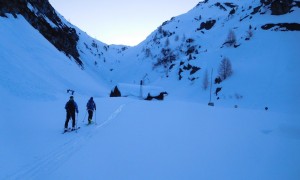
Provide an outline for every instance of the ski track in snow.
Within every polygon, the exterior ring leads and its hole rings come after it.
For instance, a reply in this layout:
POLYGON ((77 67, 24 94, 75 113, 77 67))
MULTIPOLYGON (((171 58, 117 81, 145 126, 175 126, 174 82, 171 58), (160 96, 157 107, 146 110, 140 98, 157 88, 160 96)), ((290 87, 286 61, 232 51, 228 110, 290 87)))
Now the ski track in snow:
MULTIPOLYGON (((57 169, 72 156, 76 152, 82 147, 83 147, 86 142, 102 127, 108 124, 113 120, 121 113, 123 108, 127 104, 122 104, 104 121, 99 124, 96 124, 96 128, 91 129, 89 132, 80 136, 76 136, 58 148, 47 154, 46 156, 42 157, 33 163, 29 165, 22 168, 15 173, 5 178, 6 179, 11 179, 15 180, 28 179, 32 180, 35 179, 43 179, 43 177, 48 176, 57 169)), ((70 133, 76 133, 75 131, 70 133)))

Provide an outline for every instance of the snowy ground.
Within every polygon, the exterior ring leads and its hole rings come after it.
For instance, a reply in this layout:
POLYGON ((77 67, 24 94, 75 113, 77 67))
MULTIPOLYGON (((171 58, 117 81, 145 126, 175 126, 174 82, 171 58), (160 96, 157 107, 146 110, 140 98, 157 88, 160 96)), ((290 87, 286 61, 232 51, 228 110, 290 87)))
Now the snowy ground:
POLYGON ((94 98, 97 105, 97 124, 88 126, 83 122, 85 115, 85 107, 88 97, 77 95, 75 99, 79 106, 78 124, 82 128, 76 132, 61 134, 64 122, 65 113, 63 107, 68 98, 61 97, 54 101, 19 101, 16 107, 7 106, 1 113, 6 121, 1 120, 0 133, 1 160, 0 158, 0 179, 250 179, 300 179, 300 125, 297 119, 298 115, 286 114, 280 114, 268 111, 213 107, 200 104, 174 100, 170 99, 165 101, 143 101, 131 98, 94 98))

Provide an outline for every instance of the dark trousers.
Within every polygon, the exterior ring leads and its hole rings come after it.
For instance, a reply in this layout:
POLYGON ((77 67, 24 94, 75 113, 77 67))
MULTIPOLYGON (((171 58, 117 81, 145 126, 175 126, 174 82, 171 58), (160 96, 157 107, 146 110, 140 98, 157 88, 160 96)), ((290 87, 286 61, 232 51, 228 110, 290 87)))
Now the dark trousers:
POLYGON ((72 113, 68 112, 67 112, 65 124, 65 128, 68 128, 68 124, 71 117, 72 119, 72 126, 74 129, 75 125, 75 112, 70 112, 72 113))
POLYGON ((88 119, 91 120, 92 120, 93 116, 93 111, 92 110, 88 110, 88 119))

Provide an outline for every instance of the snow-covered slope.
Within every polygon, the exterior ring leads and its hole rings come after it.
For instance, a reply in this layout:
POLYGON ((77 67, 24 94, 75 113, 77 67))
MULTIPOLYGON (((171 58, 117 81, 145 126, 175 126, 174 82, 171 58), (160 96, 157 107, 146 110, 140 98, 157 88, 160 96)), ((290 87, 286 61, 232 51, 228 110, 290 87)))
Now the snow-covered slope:
MULTIPOLYGON (((53 51, 59 51, 67 56, 57 60, 60 61, 68 61, 70 60, 79 66, 77 67, 86 71, 82 74, 86 74, 99 83, 106 79, 106 75, 113 69, 111 62, 118 61, 118 57, 121 52, 128 48, 125 46, 110 46, 105 44, 90 37, 84 32, 64 19, 51 5, 47 0, 36 1, 34 0, 16 0, 10 1, 1 2, 0 11, 0 17, 3 19, 18 19, 21 17, 26 20, 28 25, 37 30, 38 36, 46 40, 57 49, 53 51)), ((20 55, 24 52, 34 54, 34 52, 27 50, 20 51, 20 55)), ((10 30, 13 26, 6 27, 1 29, 10 32, 10 30)), ((21 38, 18 36, 22 36, 21 32, 13 37, 16 39, 21 38)), ((12 49, 6 53, 8 54, 13 54, 12 49)), ((57 64, 60 68, 66 68, 60 64, 57 64)), ((18 22, 14 25, 18 28, 18 22)), ((10 36, 5 36, 9 40, 10 36)), ((2 41, 1 43, 6 43, 6 41, 2 41)))
POLYGON ((296 0, 282 2, 277 0, 267 1, 237 1, 231 2, 223 0, 217 1, 207 1, 201 2, 194 8, 187 13, 165 22, 144 41, 134 47, 108 45, 92 38, 68 22, 57 12, 51 6, 47 0, 41 2, 27 1, 14 10, 6 10, 14 15, 19 13, 47 39, 58 49, 79 65, 87 74, 101 84, 106 84, 111 89, 120 83, 139 85, 141 80, 145 80, 143 84, 161 87, 169 93, 170 97, 194 100, 207 104, 210 96, 209 88, 203 88, 204 80, 214 82, 219 76, 220 63, 224 59, 228 59, 232 66, 232 75, 219 84, 213 83, 212 90, 212 101, 217 105, 231 107, 238 107, 262 109, 267 108, 274 111, 295 112, 300 100, 295 94, 300 90, 300 84, 292 79, 299 75, 297 68, 298 63, 297 59, 300 55, 296 47, 300 37, 299 28, 300 2, 296 0), (233 43, 227 42, 230 34, 234 39, 233 43), (37 18, 39 23, 34 23, 37 18))
MULTIPOLYGON (((94 98, 97 105, 97 125, 86 126, 82 121, 85 115, 84 106, 89 97, 76 95, 75 99, 79 105, 78 125, 82 127, 77 133, 61 134, 65 112, 62 107, 66 99, 47 102, 25 101, 16 100, 18 112, 13 114, 5 121, 1 120, 0 133, 1 156, 0 163, 1 170, 0 179, 79 179, 95 179, 117 180, 130 179, 135 180, 170 179, 179 180, 186 179, 195 180, 200 179, 225 180, 252 179, 263 180, 267 179, 278 180, 286 179, 293 180, 299 179, 300 141, 300 125, 297 117, 289 114, 216 107, 212 108, 204 104, 178 101, 149 102, 128 98, 94 98), (27 102, 31 105, 24 106, 27 102)), ((12 108, 6 107, 12 112, 12 108)))
POLYGON ((112 77, 112 81, 118 82, 123 81, 138 83, 147 74, 146 83, 156 83, 167 88, 170 93, 180 97, 188 95, 181 93, 183 86, 192 98, 207 104, 209 97, 209 89, 203 90, 203 80, 207 71, 210 79, 211 70, 213 69, 212 81, 219 76, 218 72, 221 61, 225 58, 229 59, 232 65, 233 75, 219 84, 213 84, 213 94, 217 88, 222 88, 218 95, 212 97, 216 105, 225 104, 232 107, 236 105, 242 107, 261 109, 267 107, 271 110, 297 111, 296 107, 300 100, 296 95, 300 87, 300 83, 292 79, 300 75, 297 69, 299 64, 298 59, 300 55, 296 48, 300 38, 299 7, 299 1, 294 1, 289 12, 281 15, 272 15, 273 10, 270 4, 263 4, 259 1, 235 1, 231 3, 227 1, 207 1, 198 4, 195 8, 187 13, 167 21, 155 31, 141 44, 126 51, 118 70, 119 73, 112 77), (280 24, 294 23, 296 27, 290 29, 278 26, 267 30, 263 27, 267 24, 280 24), (237 41, 231 45, 227 43, 230 30, 237 41), (130 68, 132 73, 127 73, 130 68))
POLYGON ((83 71, 66 56, 60 52, 50 43, 20 15, 16 18, 9 16, 9 18, 0 18, 2 28, 0 30, 2 37, 0 44, 1 52, 1 70, 0 77, 1 83, 0 85, 2 89, 20 98, 38 98, 53 99, 59 93, 65 93, 67 89, 73 89, 85 95, 87 88, 89 93, 93 92, 94 95, 98 95, 102 92, 108 91, 103 86, 101 87, 99 82, 83 71))

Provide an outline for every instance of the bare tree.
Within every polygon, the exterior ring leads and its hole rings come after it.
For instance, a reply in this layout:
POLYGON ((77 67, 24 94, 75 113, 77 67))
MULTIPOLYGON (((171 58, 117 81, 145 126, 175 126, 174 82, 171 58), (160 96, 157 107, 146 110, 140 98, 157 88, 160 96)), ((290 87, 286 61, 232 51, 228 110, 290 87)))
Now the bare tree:
POLYGON ((165 42, 165 47, 168 47, 170 44, 169 38, 167 38, 165 42))
POLYGON ((179 36, 177 34, 175 37, 175 41, 178 41, 179 40, 179 36))
POLYGON ((145 57, 147 57, 147 58, 152 56, 152 52, 151 52, 150 48, 146 48, 145 51, 145 57))
POLYGON ((203 78, 202 87, 204 90, 207 90, 209 86, 209 82, 208 71, 206 70, 203 78))
POLYGON ((246 40, 251 40, 249 39, 253 37, 253 32, 250 28, 248 31, 246 31, 247 36, 246 34, 246 40))
POLYGON ((219 75, 223 81, 224 80, 226 79, 226 78, 231 76, 233 72, 232 70, 232 66, 230 61, 229 59, 225 57, 226 58, 223 58, 221 62, 218 70, 219 75))
POLYGON ((224 44, 225 45, 230 46, 234 46, 236 43, 236 38, 235 34, 233 30, 230 30, 228 34, 227 38, 224 44))
POLYGON ((163 66, 164 68, 168 68, 168 67, 172 62, 176 60, 176 56, 171 49, 168 48, 166 49, 163 48, 161 51, 161 56, 159 57, 158 58, 156 63, 154 63, 153 68, 160 67, 158 66, 163 66))

